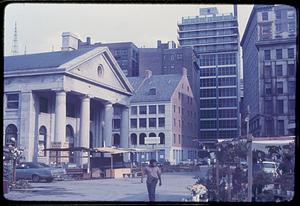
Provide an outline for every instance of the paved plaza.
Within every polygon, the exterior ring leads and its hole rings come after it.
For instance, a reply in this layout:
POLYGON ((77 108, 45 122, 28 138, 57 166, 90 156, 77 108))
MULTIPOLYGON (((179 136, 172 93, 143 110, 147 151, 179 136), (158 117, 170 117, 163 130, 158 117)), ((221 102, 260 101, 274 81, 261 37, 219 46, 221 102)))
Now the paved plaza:
MULTIPOLYGON (((148 197, 145 180, 142 184, 139 178, 125 178, 121 179, 99 179, 91 180, 69 181, 57 181, 50 183, 31 183, 32 188, 31 188, 26 191, 12 191, 5 195, 6 198, 10 200, 32 201, 36 200, 37 201, 148 201, 148 197)), ((201 172, 187 172, 163 173, 162 178, 162 186, 157 186, 157 193, 156 197, 157 201, 180 201, 184 198, 189 198, 190 194, 187 186, 192 185, 197 180, 193 178, 196 175, 204 176, 206 174, 207 168, 201 168, 201 172)))

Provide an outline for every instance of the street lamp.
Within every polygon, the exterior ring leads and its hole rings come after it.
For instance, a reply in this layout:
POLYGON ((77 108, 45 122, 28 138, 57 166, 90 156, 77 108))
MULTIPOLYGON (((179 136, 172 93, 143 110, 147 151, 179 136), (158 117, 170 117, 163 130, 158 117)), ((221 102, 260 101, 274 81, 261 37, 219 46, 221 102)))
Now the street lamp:
POLYGON ((250 134, 249 130, 250 112, 250 107, 248 104, 247 109, 247 115, 245 119, 245 120, 247 123, 247 141, 248 147, 247 146, 248 155, 247 153, 248 160, 247 158, 248 164, 248 201, 251 202, 252 200, 252 190, 253 178, 252 169, 253 165, 252 148, 252 136, 250 134))

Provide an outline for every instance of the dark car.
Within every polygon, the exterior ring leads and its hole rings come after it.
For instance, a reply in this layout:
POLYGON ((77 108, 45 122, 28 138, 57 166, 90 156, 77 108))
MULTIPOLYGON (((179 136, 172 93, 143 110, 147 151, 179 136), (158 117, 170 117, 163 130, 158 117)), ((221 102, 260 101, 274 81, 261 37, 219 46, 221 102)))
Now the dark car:
POLYGON ((54 178, 52 172, 50 168, 44 167, 37 163, 29 162, 22 162, 24 163, 20 163, 16 168, 16 178, 17 180, 22 179, 31 180, 34 182, 39 182, 42 180, 46 180, 46 182, 52 182, 54 178))

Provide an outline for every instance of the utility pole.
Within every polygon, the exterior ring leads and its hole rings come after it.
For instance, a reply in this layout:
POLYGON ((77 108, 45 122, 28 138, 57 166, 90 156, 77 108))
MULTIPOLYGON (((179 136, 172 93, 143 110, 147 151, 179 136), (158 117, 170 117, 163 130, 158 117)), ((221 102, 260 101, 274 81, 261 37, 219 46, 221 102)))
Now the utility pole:
POLYGON ((252 134, 251 136, 249 131, 250 113, 250 107, 248 104, 247 108, 247 112, 246 119, 245 119, 247 123, 247 148, 248 152, 247 156, 248 168, 248 201, 251 202, 252 200, 252 192, 253 176, 252 172, 253 166, 252 147, 252 134))

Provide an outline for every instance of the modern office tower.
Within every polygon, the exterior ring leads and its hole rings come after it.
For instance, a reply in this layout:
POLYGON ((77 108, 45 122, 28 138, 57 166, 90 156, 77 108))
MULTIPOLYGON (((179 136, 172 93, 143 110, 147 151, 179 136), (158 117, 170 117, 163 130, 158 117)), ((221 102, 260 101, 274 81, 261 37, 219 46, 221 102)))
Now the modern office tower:
POLYGON ((255 136, 273 136, 294 135, 295 125, 295 103, 296 43, 296 11, 293 7, 285 5, 255 5, 249 18, 241 43, 243 49, 244 89, 244 105, 250 107, 250 132, 255 136))
POLYGON ((219 14, 217 8, 201 8, 199 16, 185 17, 178 23, 178 40, 181 48, 192 46, 199 56, 200 74, 200 108, 199 121, 200 139, 234 138, 239 136, 240 114, 239 116, 240 82, 240 71, 239 38, 237 15, 237 9, 235 4, 234 9, 234 14, 219 14))

